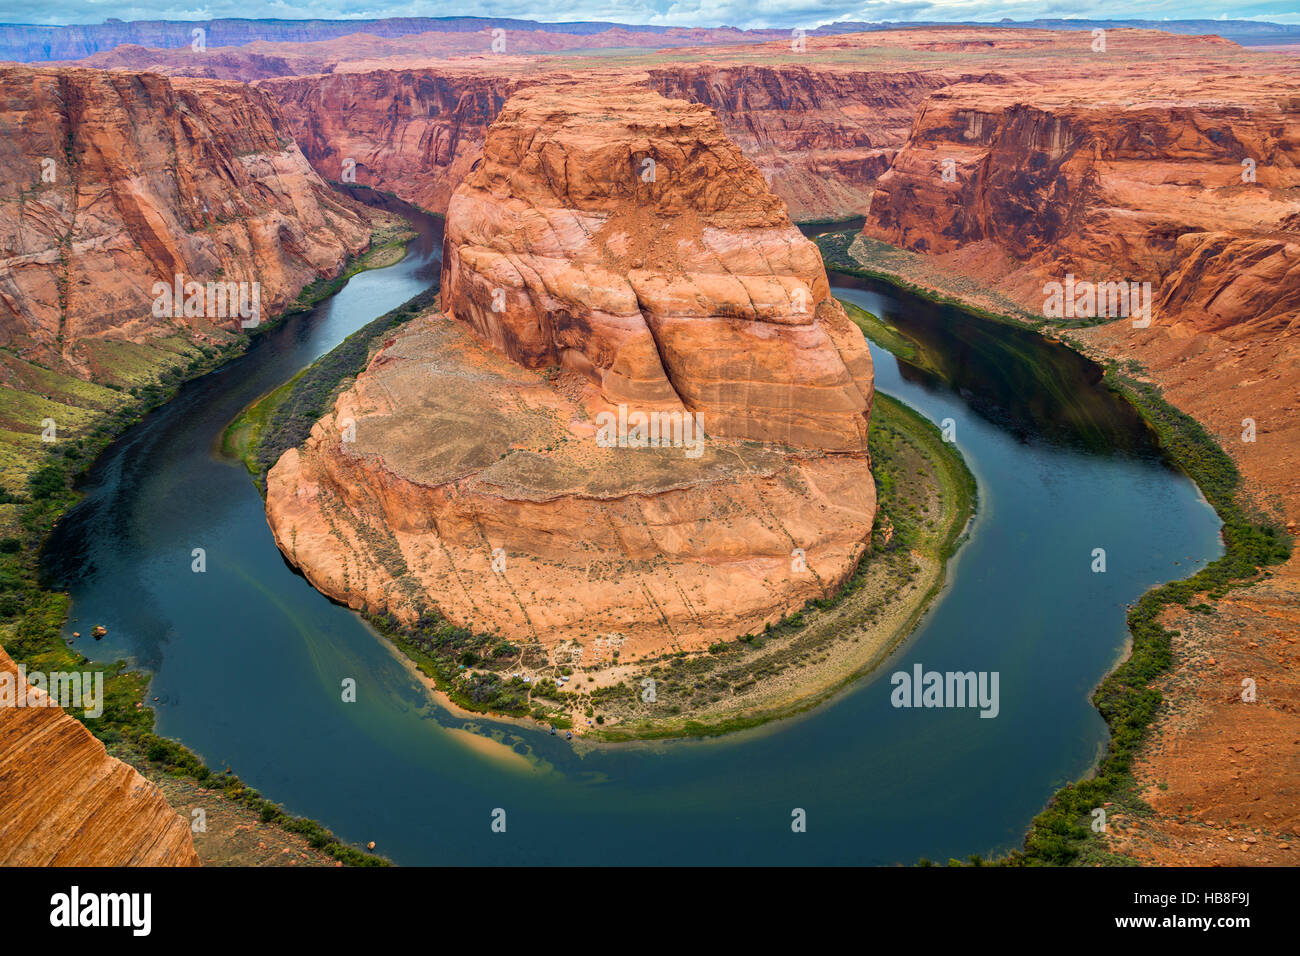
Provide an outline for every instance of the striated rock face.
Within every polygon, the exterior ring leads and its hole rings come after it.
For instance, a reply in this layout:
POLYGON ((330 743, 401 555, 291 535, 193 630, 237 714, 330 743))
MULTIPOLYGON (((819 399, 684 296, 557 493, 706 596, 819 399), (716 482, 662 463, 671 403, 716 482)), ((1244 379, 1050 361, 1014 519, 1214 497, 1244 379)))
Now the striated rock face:
MULTIPOLYGON (((808 37, 802 52, 795 52, 785 31, 674 30, 649 35, 610 30, 580 35, 511 28, 506 55, 486 54, 490 41, 481 24, 470 30, 387 37, 362 34, 310 43, 254 43, 229 48, 210 35, 208 51, 172 50, 120 47, 76 64, 261 82, 280 101, 297 142, 323 177, 337 180, 345 157, 355 160, 357 179, 439 213, 481 149, 484 130, 513 90, 571 74, 612 86, 634 81, 660 93, 713 107, 729 137, 759 166, 796 221, 839 219, 865 214, 874 185, 908 137, 913 117, 929 92, 954 84, 1003 85, 1029 81, 1046 88, 1065 82, 1094 82, 1098 64, 1089 33, 1046 30, 949 27, 808 37), (614 55, 586 56, 581 47, 634 47, 614 55), (697 49, 644 50, 647 36, 660 48, 695 42, 697 49), (562 60, 535 51, 572 49, 562 60)), ((1105 63, 1110 76, 1157 75, 1190 69, 1217 75, 1253 69, 1262 58, 1217 37, 1185 37, 1143 30, 1111 30, 1105 63)))
POLYGON ((268 475, 267 516, 279 546, 319 589, 350 606, 412 618, 433 608, 460 625, 540 645, 613 638, 628 656, 701 647, 751 631, 839 585, 857 563, 870 534, 876 499, 867 458, 707 441, 692 458, 687 447, 605 448, 598 444, 590 394, 577 381, 519 368, 456 321, 435 314, 413 322, 380 352, 301 448, 288 450, 268 475), (803 549, 806 571, 793 560, 795 549, 803 549), (355 441, 340 439, 355 424, 355 441))
POLYGON ((871 390, 870 361, 863 340, 831 297, 817 248, 799 234, 755 167, 726 138, 714 114, 704 107, 629 88, 602 95, 543 87, 521 91, 493 125, 481 163, 450 200, 443 258, 443 308, 519 364, 533 369, 559 365, 588 377, 606 403, 695 411, 710 435, 848 451, 864 451, 871 390))
POLYGON ((0 193, 0 343, 34 361, 88 377, 94 367, 88 344, 104 338, 136 341, 240 327, 240 316, 154 317, 154 282, 184 280, 259 283, 261 317, 267 318, 293 300, 306 282, 339 271, 348 254, 366 246, 370 229, 352 202, 336 197, 308 165, 265 93, 241 85, 97 71, 0 68, 0 93, 6 105, 0 116, 0 161, 7 171, 0 193))
POLYGON ((278 103, 296 139, 315 170, 331 181, 341 181, 346 167, 351 169, 357 183, 388 191, 424 209, 445 213, 452 192, 480 156, 487 129, 511 93, 520 86, 521 78, 513 75, 477 75, 470 71, 400 70, 280 79, 260 85, 278 103))
MULTIPOLYGON (((128 765, 108 755, 103 745, 78 721, 56 706, 0 706, 0 866, 198 866, 189 823, 172 810, 158 789, 128 765)), ((16 683, 19 670, 0 648, 0 672, 16 683)), ((30 702, 49 699, 38 691, 30 691, 25 681, 20 689, 30 702)))
MULTIPOLYGON (((599 74, 593 81, 616 85, 634 81, 668 97, 697 102, 715 109, 725 133, 760 169, 795 220, 839 218, 863 214, 869 205, 872 184, 907 138, 916 108, 928 93, 952 79, 937 73, 816 70, 808 67, 690 66, 654 68, 644 73, 599 74)), ((435 66, 277 79, 260 84, 279 102, 297 140, 315 168, 327 178, 338 180, 346 157, 355 160, 356 181, 390 191, 425 208, 444 212, 453 190, 480 155, 486 130, 510 95, 524 87, 555 82, 560 76, 537 63, 435 66)))
POLYGON ((907 137, 920 101, 951 79, 937 72, 829 69, 804 66, 697 66, 650 69, 648 85, 665 96, 685 99, 714 108, 730 139, 760 168, 795 220, 846 218, 866 213, 873 183, 884 172, 907 137))
POLYGON ((1293 79, 1260 77, 1247 81, 1166 77, 1160 84, 1116 81, 1101 94, 1094 85, 1060 83, 1050 88, 1021 84, 1007 89, 958 85, 933 94, 918 116, 909 142, 877 184, 865 234, 917 251, 940 255, 1037 311, 1043 307, 1043 282, 1071 275, 1092 281, 1147 281, 1153 285, 1153 320, 1207 332, 1245 323, 1258 331, 1281 331, 1300 315, 1300 223, 1293 195, 1300 186, 1300 119, 1296 115, 1293 79))
POLYGON ((614 639, 631 654, 698 648, 757 628, 842 583, 869 542, 876 501, 865 443, 873 376, 864 340, 830 296, 821 260, 708 109, 636 89, 594 92, 578 84, 525 89, 510 100, 489 132, 482 161, 450 201, 444 254, 443 309, 411 324, 383 348, 302 448, 288 451, 268 475, 268 520, 282 549, 321 590, 352 605, 412 618, 433 607, 457 623, 548 646, 567 640, 614 639), (622 416, 635 428, 637 414, 670 416, 652 447, 617 446, 601 434, 622 416), (708 440, 691 431, 698 416, 708 440))
MULTIPOLYGON (((862 216, 870 205, 874 183, 908 139, 916 113, 929 93, 956 84, 996 88, 1030 83, 1045 91, 1063 83, 1095 84, 1098 67, 1089 33, 985 28, 926 28, 807 38, 805 51, 793 52, 789 36, 776 42, 637 55, 616 67, 610 56, 566 56, 562 73, 553 58, 516 56, 447 60, 398 55, 321 62, 320 71, 342 74, 267 81, 262 85, 279 100, 305 154, 327 178, 337 178, 342 157, 357 160, 357 179, 439 212, 481 148, 484 130, 506 97, 517 89, 571 75, 611 87, 631 83, 714 108, 726 133, 762 171, 797 222, 862 216)), ((1113 30, 1105 58, 1109 76, 1159 77, 1170 73, 1235 74, 1278 59, 1248 52, 1216 37, 1183 37, 1149 31, 1113 30)), ((267 76, 264 65, 250 64, 243 78, 267 76)), ((198 69, 190 58, 160 69, 198 69)))

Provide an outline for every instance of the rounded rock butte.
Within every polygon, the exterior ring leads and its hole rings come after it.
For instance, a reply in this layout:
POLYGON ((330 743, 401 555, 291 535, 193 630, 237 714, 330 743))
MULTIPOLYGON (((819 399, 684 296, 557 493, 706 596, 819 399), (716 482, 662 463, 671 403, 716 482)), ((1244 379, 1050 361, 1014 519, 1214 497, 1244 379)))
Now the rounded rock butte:
POLYGON ((817 248, 799 233, 755 166, 728 140, 712 110, 635 87, 599 90, 576 81, 529 88, 512 96, 488 131, 481 159, 450 199, 444 245, 441 312, 420 316, 389 340, 300 448, 288 450, 268 475, 267 515, 278 544, 319 589, 352 606, 413 619, 433 609, 460 625, 542 645, 609 637, 630 654, 697 648, 753 630, 839 587, 869 544, 876 503, 866 439, 874 385, 867 343, 832 297, 817 248), (658 447, 619 447, 609 426, 626 420, 635 442, 637 424, 664 423, 658 447), (345 420, 355 421, 355 440, 343 441, 345 420), (694 422, 709 437, 695 443, 694 422))

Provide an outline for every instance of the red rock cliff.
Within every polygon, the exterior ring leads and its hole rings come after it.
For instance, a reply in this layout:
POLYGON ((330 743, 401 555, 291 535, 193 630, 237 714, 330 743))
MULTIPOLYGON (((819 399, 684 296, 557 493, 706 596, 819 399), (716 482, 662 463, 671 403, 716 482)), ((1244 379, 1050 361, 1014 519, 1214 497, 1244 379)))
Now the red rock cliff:
MULTIPOLYGON (((776 67, 709 66, 658 67, 643 73, 600 74, 596 81, 615 86, 631 80, 670 97, 701 103, 716 110, 725 132, 762 171, 795 220, 837 218, 863 214, 868 206, 872 184, 905 140, 917 106, 930 91, 953 79, 938 73, 828 70, 796 65, 776 67)), ((481 152, 485 131, 513 91, 557 79, 542 62, 502 66, 486 63, 276 79, 260 84, 279 102, 305 154, 326 179, 338 180, 346 158, 355 160, 357 182, 388 190, 431 211, 444 212, 451 193, 481 152)))
POLYGON ((1280 331, 1300 316, 1300 238, 1294 194, 1300 187, 1300 124, 1291 80, 1263 77, 1245 81, 1168 77, 1159 82, 1113 81, 1108 88, 1067 82, 1050 88, 1024 84, 1004 89, 958 85, 933 94, 921 110, 907 144, 877 185, 865 233, 920 252, 949 256, 953 264, 990 282, 1036 311, 1043 307, 1043 283, 1070 275, 1093 281, 1150 281, 1154 288, 1153 321, 1215 331, 1244 322, 1258 331, 1280 331))
POLYGON ((628 87, 606 95, 540 86, 520 91, 493 124, 483 158, 451 199, 444 242, 442 307, 518 363, 534 369, 558 364, 589 377, 607 403, 691 409, 712 435, 842 450, 864 451, 871 392, 870 361, 863 342, 832 298, 816 246, 799 234, 755 167, 727 140, 712 110, 628 87))
POLYGON ((427 69, 338 74, 280 79, 259 85, 278 102, 294 136, 314 168, 330 181, 343 181, 345 168, 353 170, 356 182, 393 193, 407 201, 435 212, 445 212, 451 193, 479 157, 486 130, 522 79, 511 75, 477 75, 467 71, 427 69))
MULTIPOLYGON (((638 55, 622 68, 612 68, 610 57, 566 57, 563 72, 612 87, 633 82, 668 96, 705 104, 716 111, 729 138, 759 166, 796 221, 844 218, 866 212, 874 183, 907 139, 915 114, 928 93, 951 84, 1003 85, 1034 77, 1045 88, 1064 79, 1092 79, 1098 70, 1087 33, 981 28, 930 28, 807 38, 804 52, 794 52, 789 41, 638 55)), ((354 76, 304 76, 263 84, 280 102, 302 149, 326 178, 337 179, 341 158, 356 159, 358 181, 384 188, 439 213, 481 148, 483 132, 513 90, 557 78, 554 60, 534 57, 480 58, 418 64, 410 58, 392 57, 330 64, 329 69, 354 76)), ((1107 67, 1116 70, 1186 69, 1235 70, 1238 64, 1214 63, 1240 49, 1215 37, 1182 37, 1148 31, 1111 30, 1107 67)), ((250 66, 247 79, 265 75, 250 66)))
POLYGON ((0 343, 39 363, 89 375, 86 341, 103 337, 141 340, 211 327, 238 329, 240 318, 154 318, 154 284, 182 274, 186 281, 259 282, 262 318, 268 318, 294 299, 302 286, 319 276, 336 274, 348 254, 366 246, 370 230, 350 201, 337 198, 310 168, 266 94, 242 85, 86 70, 0 69, 0 93, 7 107, 0 117, 0 161, 7 171, 0 194, 0 343))
POLYGON ((950 79, 936 72, 847 70, 794 65, 733 67, 708 65, 650 69, 648 85, 664 95, 707 105, 716 111, 729 138, 759 167, 796 220, 848 218, 866 212, 873 183, 885 170, 906 139, 920 101, 950 79))
POLYGON ((43 706, 50 699, 40 692, 30 690, 10 658, 0 648, 0 680, 8 681, 6 704, 0 707, 0 866, 140 866, 199 865, 188 822, 170 808, 160 791, 132 768, 107 754, 103 745, 80 722, 56 706, 43 706), (13 706, 20 691, 28 706, 13 706))

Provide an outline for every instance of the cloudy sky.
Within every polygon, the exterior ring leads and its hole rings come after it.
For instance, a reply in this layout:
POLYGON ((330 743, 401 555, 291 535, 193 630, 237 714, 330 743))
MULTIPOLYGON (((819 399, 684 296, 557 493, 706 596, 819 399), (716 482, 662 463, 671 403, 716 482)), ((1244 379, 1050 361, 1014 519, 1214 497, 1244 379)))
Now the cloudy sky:
POLYGON ((40 4, 0 0, 0 23, 98 23, 110 17, 126 20, 151 19, 193 20, 226 17, 298 19, 308 17, 354 19, 406 16, 478 15, 551 21, 584 19, 682 26, 810 27, 838 20, 978 20, 1051 18, 1258 19, 1300 24, 1300 0, 1126 0, 593 0, 572 0, 560 5, 551 0, 459 0, 455 4, 410 0, 210 0, 201 4, 186 0, 44 0, 40 4))

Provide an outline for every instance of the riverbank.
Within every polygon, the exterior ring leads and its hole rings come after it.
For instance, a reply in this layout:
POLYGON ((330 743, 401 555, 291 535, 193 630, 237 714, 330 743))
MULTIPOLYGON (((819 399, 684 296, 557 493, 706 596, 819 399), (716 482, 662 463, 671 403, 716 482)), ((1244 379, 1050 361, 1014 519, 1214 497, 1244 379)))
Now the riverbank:
POLYGON ((438 284, 435 280, 428 289, 359 329, 323 357, 277 388, 248 405, 226 428, 221 439, 222 452, 229 458, 242 462, 264 496, 266 474, 284 452, 306 439, 312 427, 330 408, 340 392, 354 376, 363 370, 387 333, 437 303, 438 284))
MULTIPOLYGON (((968 301, 986 318, 1026 326, 1064 342, 1103 366, 1107 385, 1127 398, 1155 432, 1174 463, 1195 481, 1222 521, 1226 554, 1192 577, 1153 588, 1128 610, 1132 650, 1095 691, 1093 699, 1111 731, 1110 746, 1091 776, 1059 791, 1032 824, 1023 849, 1004 859, 1010 864, 1106 864, 1135 862, 1130 851, 1189 837, 1184 828, 1195 816, 1213 829, 1233 828, 1232 815, 1220 825, 1206 819, 1221 808, 1171 807, 1163 830, 1153 826, 1152 791, 1166 790, 1158 779, 1139 779, 1136 767, 1151 763, 1154 726, 1166 727, 1186 717, 1186 707, 1170 706, 1162 695, 1175 687, 1181 668, 1198 656, 1212 668, 1217 660, 1179 642, 1187 616, 1215 615, 1231 590, 1269 585, 1270 567, 1286 564, 1292 547, 1275 514, 1266 514, 1244 482, 1236 463, 1203 425, 1171 404, 1141 364, 1132 358, 1119 359, 1095 340, 1102 330, 1062 328, 1015 308, 999 313, 995 310, 1002 297, 960 277, 941 277, 921 256, 848 234, 821 237, 818 241, 829 269, 895 283, 933 301, 968 308, 968 301), (1096 808, 1104 809, 1111 822, 1100 834, 1091 829, 1096 808)), ((1294 840, 1291 830, 1244 826, 1239 812, 1235 824, 1246 847, 1266 837, 1283 857, 1294 840)))
POLYGON ((947 565, 960 546, 976 508, 975 480, 955 446, 943 440, 937 427, 903 403, 878 392, 873 405, 869 441, 878 498, 877 522, 870 548, 845 586, 831 598, 810 603, 763 633, 712 646, 705 655, 665 655, 658 660, 598 670, 580 716, 596 722, 585 731, 593 739, 607 741, 719 735, 789 717, 814 708, 876 668, 909 635, 947 580, 947 565), (654 680, 655 701, 647 704, 640 691, 647 679, 654 680))
MULTIPOLYGON (((138 383, 127 389, 111 390, 121 398, 113 408, 96 412, 73 433, 60 435, 58 442, 39 446, 44 462, 30 471, 25 489, 10 487, 0 501, 0 641, 16 662, 41 671, 102 671, 105 678, 105 705, 102 717, 84 723, 112 752, 167 792, 175 781, 190 781, 208 805, 221 805, 261 836, 261 843, 290 849, 296 863, 374 865, 387 862, 344 843, 314 821, 289 815, 228 772, 214 772, 186 747, 153 733, 155 716, 148 694, 151 675, 128 669, 124 663, 93 662, 65 641, 62 630, 69 614, 68 595, 51 590, 41 576, 38 557, 53 527, 81 498, 74 485, 113 441, 150 412, 171 400, 185 383, 214 372, 243 354, 255 339, 281 323, 287 315, 311 308, 325 285, 342 286, 342 279, 318 281, 302 291, 293 305, 246 336, 230 333, 217 347, 189 343, 176 349, 163 364, 137 369, 138 383)), ((387 212, 374 214, 370 249, 346 262, 342 276, 393 263, 413 234, 403 220, 387 212)), ((238 862, 224 855, 237 845, 226 841, 207 841, 195 834, 203 863, 238 862)))
POLYGON ((889 396, 877 395, 869 435, 879 506, 871 547, 838 595, 810 603, 763 632, 712 645, 706 652, 669 654, 633 663, 620 661, 617 648, 599 646, 557 662, 539 648, 507 643, 431 618, 409 628, 387 615, 373 615, 368 620, 422 671, 432 689, 459 715, 470 713, 531 721, 592 740, 607 742, 719 735, 755 727, 811 709, 871 670, 905 639, 945 582, 947 562, 961 542, 975 507, 975 482, 958 452, 929 421, 889 396))
MULTIPOLYGON (((370 616, 368 621, 418 667, 440 699, 459 712, 527 720, 605 741, 715 735, 750 727, 809 709, 868 671, 904 639, 943 584, 947 559, 953 554, 974 510, 975 482, 958 453, 927 420, 893 399, 878 395, 869 440, 880 508, 872 546, 838 596, 813 602, 761 634, 715 644, 706 653, 665 655, 633 664, 619 662, 617 648, 593 648, 561 663, 537 647, 517 646, 430 618, 411 628, 384 614, 370 616), (654 694, 642 694, 652 680, 654 694)), ((222 447, 242 461, 261 489, 267 471, 285 450, 301 443, 344 386, 367 365, 375 347, 397 326, 431 303, 434 289, 367 325, 300 375, 246 408, 226 430, 222 447)), ((861 323, 873 318, 850 304, 849 311, 861 323)))

